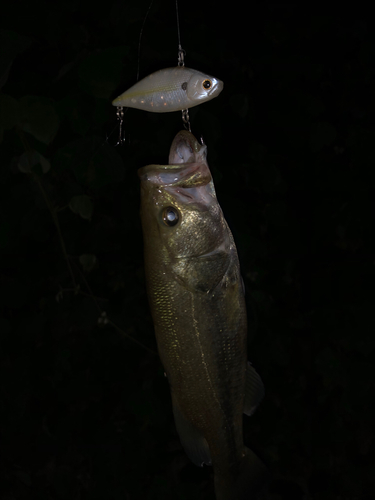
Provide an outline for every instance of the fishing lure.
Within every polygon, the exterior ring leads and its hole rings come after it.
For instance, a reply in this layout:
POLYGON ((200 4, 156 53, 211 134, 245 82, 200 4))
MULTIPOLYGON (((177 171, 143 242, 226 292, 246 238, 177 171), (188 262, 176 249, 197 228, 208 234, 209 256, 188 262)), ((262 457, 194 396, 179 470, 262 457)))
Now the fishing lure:
POLYGON ((151 74, 138 82, 115 99, 113 100, 112 104, 117 107, 130 107, 147 111, 161 113, 178 111, 182 111, 208 101, 218 96, 223 88, 223 82, 216 78, 203 73, 199 71, 181 66, 163 69, 151 74))
MULTIPOLYGON (((176 0, 177 27, 179 44, 178 57, 178 66, 160 70, 145 77, 112 101, 112 105, 117 107, 117 119, 119 123, 119 138, 116 145, 124 144, 125 140, 123 136, 124 106, 158 113, 181 111, 185 129, 191 132, 188 109, 217 97, 223 89, 223 81, 196 70, 185 67, 184 58, 185 53, 181 45, 178 12, 178 5, 176 0)), ((152 0, 143 23, 141 30, 138 49, 138 67, 137 80, 139 73, 139 62, 140 46, 144 23, 152 5, 152 0)))

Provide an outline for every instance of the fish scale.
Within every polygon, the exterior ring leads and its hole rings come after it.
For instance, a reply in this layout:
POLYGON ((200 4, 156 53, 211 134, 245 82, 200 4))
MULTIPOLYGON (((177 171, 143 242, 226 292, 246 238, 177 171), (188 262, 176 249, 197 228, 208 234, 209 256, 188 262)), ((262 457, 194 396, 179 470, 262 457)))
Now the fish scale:
POLYGON ((238 258, 234 240, 217 200, 212 179, 206 159, 206 146, 201 146, 190 132, 184 131, 178 133, 172 144, 169 159, 170 165, 150 165, 139 170, 141 182, 141 215, 144 239, 145 267, 146 284, 159 352, 170 386, 175 423, 182 445, 190 459, 197 465, 213 464, 216 500, 244 500, 261 489, 268 474, 265 466, 252 451, 243 445, 242 415, 253 413, 264 393, 262 381, 252 366, 247 363, 247 331, 246 310, 238 258))

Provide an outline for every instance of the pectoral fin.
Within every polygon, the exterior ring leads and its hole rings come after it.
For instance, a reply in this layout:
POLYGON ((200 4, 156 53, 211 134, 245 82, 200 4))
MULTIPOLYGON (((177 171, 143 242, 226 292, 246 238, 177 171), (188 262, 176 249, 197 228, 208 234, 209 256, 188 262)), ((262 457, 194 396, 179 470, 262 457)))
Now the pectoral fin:
POLYGON ((181 443, 187 455, 194 464, 202 467, 204 464, 211 465, 211 460, 209 448, 206 440, 199 430, 187 420, 174 402, 173 403, 173 411, 175 420, 175 424, 180 438, 181 443))
POLYGON ((253 414, 258 406, 260 402, 263 398, 265 392, 263 383, 259 375, 251 364, 252 363, 248 362, 246 371, 245 392, 244 413, 249 416, 253 414))

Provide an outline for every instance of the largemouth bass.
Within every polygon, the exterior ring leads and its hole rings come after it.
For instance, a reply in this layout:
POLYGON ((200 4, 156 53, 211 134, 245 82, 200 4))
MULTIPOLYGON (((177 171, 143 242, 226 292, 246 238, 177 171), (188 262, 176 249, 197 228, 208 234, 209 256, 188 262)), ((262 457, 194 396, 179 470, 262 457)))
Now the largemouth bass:
POLYGON ((243 287, 235 243, 217 200, 214 185, 206 159, 206 145, 200 145, 194 136, 186 131, 180 131, 171 145, 168 165, 149 165, 139 170, 141 185, 141 215, 144 239, 145 267, 148 294, 159 352, 170 386, 175 422, 183 447, 190 458, 196 465, 212 464, 214 471, 215 491, 217 500, 240 500, 255 498, 267 475, 267 469, 252 451, 243 444, 242 413, 252 414, 264 395, 263 384, 258 374, 247 360, 246 337, 247 324, 243 287))
POLYGON ((219 95, 223 87, 223 82, 213 77, 200 72, 196 70, 187 68, 183 66, 179 66, 170 68, 163 69, 151 74, 138 82, 115 99, 113 100, 112 105, 119 107, 130 107, 140 109, 151 112, 156 112, 160 113, 178 111, 193 107, 210 100, 219 95))

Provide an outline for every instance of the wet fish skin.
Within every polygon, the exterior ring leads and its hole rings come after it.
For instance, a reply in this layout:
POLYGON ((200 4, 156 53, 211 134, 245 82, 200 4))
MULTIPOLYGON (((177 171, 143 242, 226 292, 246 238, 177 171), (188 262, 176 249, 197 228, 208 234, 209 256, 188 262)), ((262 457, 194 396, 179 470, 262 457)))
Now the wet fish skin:
POLYGON ((163 69, 149 75, 138 82, 111 102, 114 106, 129 107, 140 109, 147 111, 160 113, 177 111, 193 107, 210 100, 217 96, 223 88, 223 82, 213 77, 193 69, 179 66, 175 67, 163 69))
POLYGON ((141 214, 144 242, 146 283, 159 352, 170 386, 175 422, 184 450, 196 465, 213 464, 217 500, 244 500, 261 489, 267 475, 266 468, 253 452, 243 445, 242 413, 252 414, 265 392, 260 377, 246 360, 246 311, 238 258, 234 240, 218 203, 210 171, 206 159, 207 147, 199 144, 191 133, 182 130, 175 138, 170 149, 169 165, 150 165, 139 170, 141 182, 141 214))

